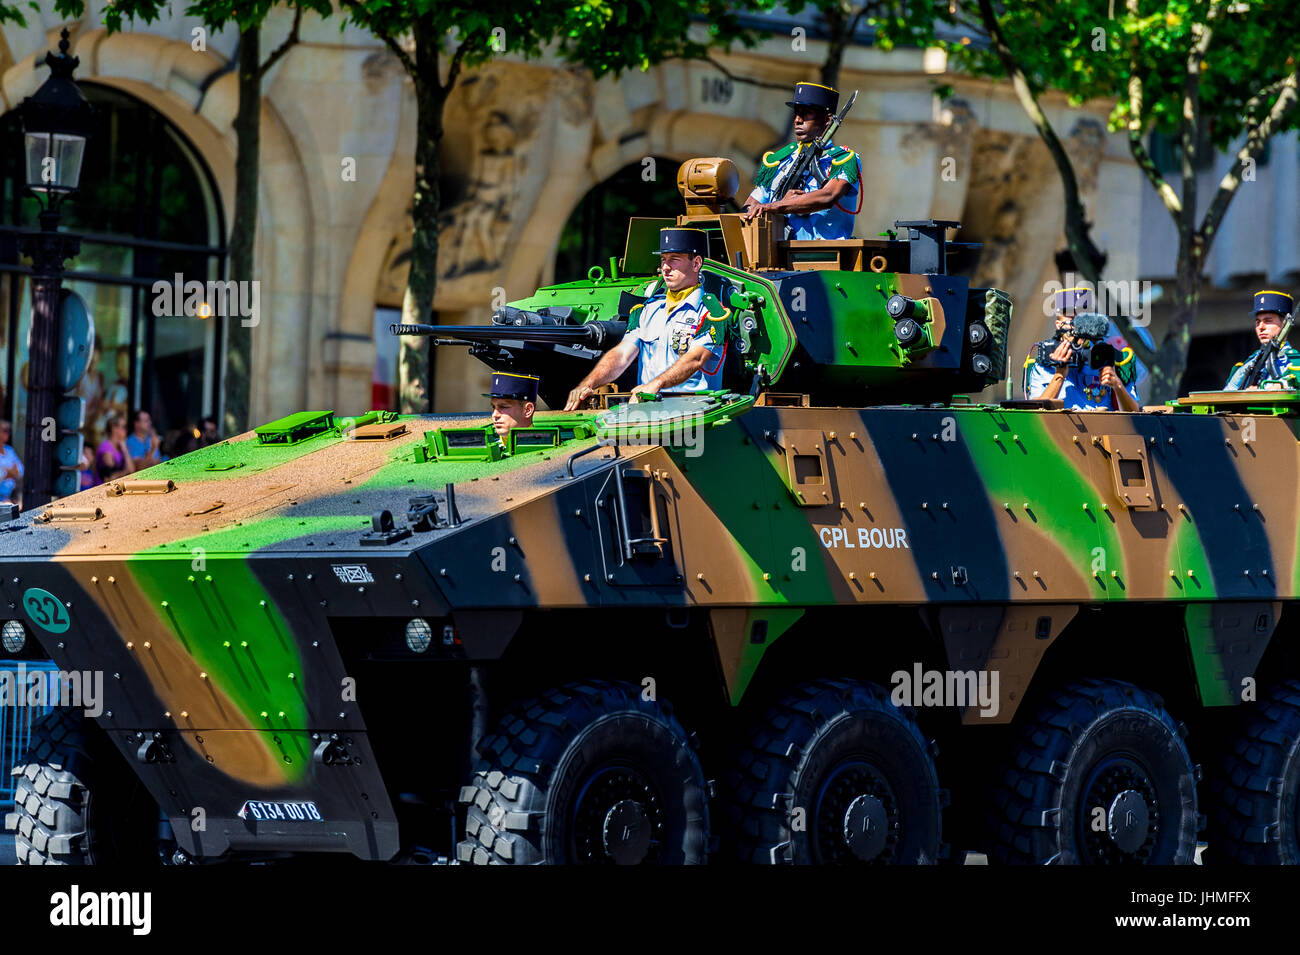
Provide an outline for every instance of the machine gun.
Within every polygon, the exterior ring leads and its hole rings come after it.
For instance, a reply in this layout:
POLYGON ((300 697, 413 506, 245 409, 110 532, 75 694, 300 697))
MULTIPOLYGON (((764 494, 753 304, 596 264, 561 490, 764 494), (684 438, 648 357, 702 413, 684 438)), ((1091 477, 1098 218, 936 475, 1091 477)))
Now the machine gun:
POLYGON ((555 306, 532 309, 507 306, 494 312, 491 325, 391 324, 389 330, 392 335, 431 336, 435 345, 469 345, 471 354, 495 370, 535 375, 540 379, 539 393, 549 407, 562 407, 569 388, 585 374, 594 358, 618 345, 626 332, 627 322, 616 320, 574 321, 572 307, 555 306))
MULTIPOLYGON (((627 323, 611 321, 593 321, 580 325, 566 326, 544 325, 519 327, 494 324, 483 326, 408 324, 390 324, 390 334, 405 336, 434 336, 466 343, 483 343, 498 344, 505 341, 552 345, 584 347, 606 352, 621 342, 627 323)), ((436 342, 447 345, 452 342, 436 342)))
POLYGON ((1265 375, 1272 367, 1275 358, 1280 353, 1292 327, 1294 312, 1288 313, 1280 330, 1275 336, 1262 346, 1245 375, 1241 386, 1241 390, 1259 386, 1264 379, 1265 375))
POLYGON ((782 199, 791 188, 802 185, 811 173, 819 188, 826 185, 816 161, 829 145, 855 101, 858 94, 856 89, 838 115, 834 115, 823 133, 805 150, 800 151, 793 166, 773 194, 773 202, 782 199))

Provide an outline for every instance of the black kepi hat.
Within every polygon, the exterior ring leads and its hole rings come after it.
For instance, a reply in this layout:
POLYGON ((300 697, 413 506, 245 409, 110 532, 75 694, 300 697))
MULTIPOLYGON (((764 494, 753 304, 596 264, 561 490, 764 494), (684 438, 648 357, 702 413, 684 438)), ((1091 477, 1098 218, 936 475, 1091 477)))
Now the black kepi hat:
POLYGON ((1253 314, 1258 314, 1262 312, 1274 312, 1281 316, 1286 316, 1294 310, 1294 299, 1290 294, 1272 290, 1262 290, 1254 293, 1254 303, 1253 314))
POLYGON ((483 393, 484 397, 494 398, 515 399, 527 402, 536 402, 539 382, 539 378, 533 376, 503 372, 493 372, 490 393, 483 393))
POLYGON ((665 228, 660 230, 660 247, 653 253, 660 255, 673 252, 699 256, 707 258, 708 254, 708 236, 704 230, 692 228, 665 228))
POLYGON ((1072 314, 1076 312, 1087 311, 1092 308, 1091 289, 1084 286, 1059 289, 1054 296, 1054 306, 1056 311, 1072 314))
POLYGON ((814 83, 802 82, 796 84, 794 98, 785 104, 790 107, 801 106, 810 106, 824 108, 834 113, 838 105, 838 91, 830 87, 814 83))

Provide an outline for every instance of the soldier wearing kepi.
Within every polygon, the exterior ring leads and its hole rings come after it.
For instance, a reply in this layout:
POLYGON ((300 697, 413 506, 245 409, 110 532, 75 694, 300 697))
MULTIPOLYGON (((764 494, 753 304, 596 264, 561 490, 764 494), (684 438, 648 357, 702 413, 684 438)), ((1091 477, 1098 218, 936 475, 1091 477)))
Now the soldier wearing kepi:
POLYGON ((852 237, 856 212, 861 206, 861 171, 859 158, 853 150, 832 143, 816 160, 817 173, 810 170, 804 182, 792 183, 789 191, 779 200, 774 197, 792 171, 801 151, 811 147, 827 128, 838 105, 839 93, 832 88, 812 83, 797 83, 793 100, 787 103, 795 112, 793 128, 796 140, 778 151, 765 154, 755 180, 755 188, 746 201, 743 214, 747 222, 760 212, 780 213, 785 216, 793 239, 847 239, 852 237))
POLYGON ((664 388, 683 393, 720 388, 727 347, 730 310, 723 307, 716 297, 699 287, 699 274, 708 251, 705 231, 691 228, 666 228, 660 231, 660 273, 664 286, 642 305, 634 306, 623 341, 602 356, 590 373, 571 391, 564 410, 574 410, 600 386, 616 380, 635 360, 639 360, 638 385, 631 400, 636 402, 638 394, 656 395, 664 388))
POLYGON ((1263 289, 1254 295, 1255 332, 1261 347, 1244 361, 1234 365, 1224 390, 1240 390, 1245 387, 1247 379, 1254 378, 1257 383, 1251 387, 1295 390, 1300 387, 1300 354, 1288 340, 1283 342, 1277 352, 1269 359, 1262 355, 1269 344, 1280 332, 1286 320, 1294 311, 1294 299, 1289 293, 1263 289), (1259 375, 1253 375, 1254 367, 1261 359, 1269 362, 1259 375))
POLYGON ((503 372, 494 372, 492 376, 491 391, 483 395, 491 400, 492 412, 491 416, 494 430, 500 441, 513 429, 519 427, 530 427, 534 416, 539 383, 539 379, 534 376, 503 372))

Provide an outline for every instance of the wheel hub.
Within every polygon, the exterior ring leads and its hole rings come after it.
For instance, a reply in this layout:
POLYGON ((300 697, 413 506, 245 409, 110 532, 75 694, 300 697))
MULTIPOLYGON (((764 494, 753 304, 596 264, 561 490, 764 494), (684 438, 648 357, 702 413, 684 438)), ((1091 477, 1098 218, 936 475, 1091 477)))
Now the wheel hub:
POLYGON ((884 776, 876 767, 861 758, 843 762, 828 775, 814 804, 810 828, 816 835, 816 858, 820 863, 877 863, 889 861, 897 846, 900 829, 900 816, 896 796, 884 776))
POLYGON ((873 860, 885 847, 888 836, 888 814, 883 803, 873 795, 860 795, 850 803, 843 819, 843 833, 845 842, 856 857, 865 863, 873 860))
POLYGON ((580 863, 635 865, 655 860, 663 841, 666 821, 664 804, 657 790, 642 771, 631 766, 618 765, 603 768, 594 773, 579 790, 574 804, 571 839, 573 860, 580 863))
POLYGON ((1154 780, 1144 766, 1128 755, 1116 755, 1100 763, 1091 773, 1078 806, 1078 821, 1081 847, 1087 860, 1095 864, 1144 864, 1148 862, 1160 831, 1161 818, 1154 780), (1098 809, 1105 812, 1105 827, 1098 824, 1098 809))
POLYGON ((635 865, 643 861, 650 847, 652 833, 647 812, 643 804, 631 799, 624 799, 615 804, 605 815, 602 837, 606 855, 618 865, 635 865))
POLYGON ((1125 853, 1134 853, 1145 841, 1149 831, 1150 815, 1145 799, 1139 791, 1128 789, 1118 794, 1112 802, 1108 814, 1108 833, 1113 842, 1125 853))

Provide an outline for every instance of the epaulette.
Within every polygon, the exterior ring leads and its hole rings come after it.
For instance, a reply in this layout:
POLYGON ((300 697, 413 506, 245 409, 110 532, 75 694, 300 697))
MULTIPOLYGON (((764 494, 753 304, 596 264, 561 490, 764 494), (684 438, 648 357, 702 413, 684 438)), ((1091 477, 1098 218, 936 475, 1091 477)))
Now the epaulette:
POLYGON ((628 314, 627 331, 631 331, 639 327, 640 314, 640 310, 644 308, 646 302, 642 302, 632 306, 629 310, 628 314))
POLYGON ((856 152, 850 148, 837 145, 833 145, 826 154, 834 168, 847 167, 842 170, 850 183, 858 181, 860 173, 860 164, 854 161, 857 157, 856 152))
POLYGON ((702 292, 700 299, 700 306, 706 316, 712 321, 722 321, 728 319, 731 315, 731 311, 725 307, 721 303, 712 293, 702 292))
POLYGON ((766 152, 763 156, 754 178, 755 186, 764 187, 768 186, 773 182, 778 168, 784 160, 796 152, 799 147, 798 142, 792 142, 779 150, 766 152))
POLYGON ((1135 354, 1132 348, 1128 347, 1124 347, 1120 353, 1122 357, 1115 363, 1117 367, 1126 365, 1133 360, 1135 354))

